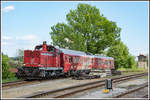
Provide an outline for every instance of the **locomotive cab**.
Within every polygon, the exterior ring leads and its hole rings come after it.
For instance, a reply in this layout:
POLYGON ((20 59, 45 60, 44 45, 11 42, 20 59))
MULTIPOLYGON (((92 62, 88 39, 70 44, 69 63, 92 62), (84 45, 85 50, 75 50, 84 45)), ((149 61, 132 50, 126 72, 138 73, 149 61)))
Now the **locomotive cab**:
POLYGON ((42 45, 37 45, 33 51, 31 50, 25 50, 24 53, 24 66, 19 68, 18 69, 17 75, 18 79, 20 77, 32 78, 33 76, 34 80, 36 76, 38 78, 49 77, 59 75, 59 73, 63 73, 63 69, 60 65, 60 54, 59 50, 57 50, 54 46, 50 45, 47 45, 44 41, 42 45))

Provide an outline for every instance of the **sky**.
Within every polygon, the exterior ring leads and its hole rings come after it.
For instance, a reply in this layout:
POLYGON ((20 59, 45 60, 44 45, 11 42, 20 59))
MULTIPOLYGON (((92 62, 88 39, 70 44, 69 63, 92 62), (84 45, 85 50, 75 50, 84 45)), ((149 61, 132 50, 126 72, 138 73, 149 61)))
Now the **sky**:
POLYGON ((50 44, 52 42, 51 37, 49 33, 51 32, 51 27, 59 22, 62 23, 62 22, 66 22, 66 14, 71 10, 75 10, 78 4, 81 3, 90 4, 91 6, 95 6, 100 10, 100 14, 103 14, 108 20, 113 21, 117 23, 117 26, 121 28, 121 39, 125 45, 127 45, 128 48, 130 53, 134 56, 138 56, 140 54, 148 54, 149 50, 149 31, 148 29, 149 25, 148 21, 149 23, 148 17, 149 19, 148 6, 148 2, 145 1, 141 2, 135 1, 137 2, 124 2, 114 2, 106 1, 108 2, 101 1, 97 2, 93 1, 78 1, 63 2, 58 1, 52 2, 48 1, 44 2, 33 2, 35 1, 29 2, 22 1, 18 2, 18 1, 14 2, 2 1, 1 12, 1 50, 5 55, 6 53, 9 57, 13 57, 16 56, 17 50, 20 49, 27 50, 25 49, 33 50, 36 44, 37 45, 42 44, 43 41, 47 41, 47 44, 50 44))

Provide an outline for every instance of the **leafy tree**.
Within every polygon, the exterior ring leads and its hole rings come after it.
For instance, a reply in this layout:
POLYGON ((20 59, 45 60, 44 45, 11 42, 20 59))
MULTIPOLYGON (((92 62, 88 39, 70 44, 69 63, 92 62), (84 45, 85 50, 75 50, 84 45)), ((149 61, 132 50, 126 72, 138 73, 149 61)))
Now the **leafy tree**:
POLYGON ((135 61, 135 57, 130 55, 129 54, 128 61, 128 67, 134 69, 136 69, 137 66, 135 61))
POLYGON ((18 61, 18 63, 17 67, 19 67, 23 65, 23 60, 24 54, 24 50, 20 49, 18 49, 16 55, 16 61, 18 61))
POLYGON ((78 4, 77 8, 74 10, 70 10, 70 12, 66 15, 67 23, 58 23, 50 28, 53 30, 50 32, 52 40, 53 40, 53 44, 58 46, 62 48, 66 48, 76 50, 93 53, 94 54, 101 53, 108 47, 114 44, 115 41, 120 39, 120 33, 121 29, 118 27, 117 26, 115 22, 111 21, 110 21, 100 13, 99 9, 98 9, 94 6, 92 6, 88 4, 78 4))
POLYGON ((9 63, 11 67, 16 68, 18 67, 18 62, 17 64, 16 60, 13 59, 11 57, 9 63))
POLYGON ((23 62, 24 50, 20 49, 18 49, 17 52, 17 56, 15 56, 19 59, 18 60, 23 62))
POLYGON ((8 56, 2 53, 2 79, 10 78, 11 76, 11 72, 9 71, 10 65, 9 64, 9 60, 10 60, 8 56))
POLYGON ((128 66, 134 63, 131 61, 133 60, 131 56, 130 57, 129 59, 129 52, 127 46, 124 45, 123 42, 119 41, 121 42, 117 42, 119 43, 115 45, 110 47, 107 52, 107 56, 113 57, 115 62, 113 63, 115 63, 115 67, 116 69, 121 68, 128 68, 132 66, 128 66), (130 64, 129 62, 130 60, 130 64))

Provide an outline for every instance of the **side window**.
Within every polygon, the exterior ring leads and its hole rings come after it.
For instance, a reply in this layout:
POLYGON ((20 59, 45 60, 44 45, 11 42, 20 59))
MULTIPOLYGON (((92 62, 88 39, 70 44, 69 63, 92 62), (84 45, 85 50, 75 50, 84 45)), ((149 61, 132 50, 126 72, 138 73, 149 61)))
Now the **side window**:
POLYGON ((78 62, 82 64, 84 60, 84 58, 80 58, 80 62, 78 62))
POLYGON ((74 62, 72 63, 79 63, 79 57, 73 57, 72 61, 74 62))
POLYGON ((105 64, 108 65, 108 60, 107 61, 106 59, 105 64))
POLYGON ((76 63, 76 57, 73 57, 73 63, 76 63))
POLYGON ((73 61, 73 58, 71 57, 69 57, 69 63, 73 61))
POLYGON ((109 62, 111 66, 111 61, 109 61, 109 62))
POLYGON ((109 65, 111 64, 111 61, 107 60, 106 59, 106 64, 109 65))
POLYGON ((67 63, 67 56, 65 56, 65 60, 67 63))
POLYGON ((99 58, 98 64, 101 65, 103 64, 102 60, 100 59, 99 58))
POLYGON ((93 65, 95 63, 95 59, 93 59, 93 65))

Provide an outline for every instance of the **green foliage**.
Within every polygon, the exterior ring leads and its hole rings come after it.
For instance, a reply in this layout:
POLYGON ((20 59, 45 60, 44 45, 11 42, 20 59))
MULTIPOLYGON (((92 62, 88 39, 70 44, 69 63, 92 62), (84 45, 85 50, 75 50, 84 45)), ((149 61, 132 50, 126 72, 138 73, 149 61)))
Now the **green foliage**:
POLYGON ((12 77, 14 77, 14 74, 9 71, 10 66, 9 63, 10 58, 6 55, 2 53, 2 79, 6 79, 12 77))
POLYGON ((128 60, 128 65, 129 67, 128 68, 132 67, 130 68, 134 69, 138 69, 137 68, 134 56, 129 55, 128 60))
POLYGON ((53 40, 53 44, 58 46, 62 48, 66 48, 76 50, 93 53, 94 54, 102 53, 106 48, 114 44, 116 40, 119 40, 120 38, 120 33, 121 29, 117 27, 116 23, 112 21, 110 21, 100 13, 99 8, 98 10, 95 6, 91 6, 88 4, 78 4, 77 9, 73 10, 69 10, 71 11, 66 15, 67 23, 68 24, 62 23, 58 23, 50 28, 53 30, 50 32, 52 40, 53 40))
POLYGON ((127 46, 125 46, 121 41, 119 42, 115 45, 110 47, 107 52, 107 56, 113 57, 115 61, 115 67, 116 69, 121 68, 130 68, 131 66, 130 67, 128 62, 131 58, 129 60, 129 52, 127 46))
POLYGON ((2 79, 2 83, 11 82, 19 80, 17 77, 10 77, 12 78, 2 79))
POLYGON ((149 71, 143 68, 140 68, 136 67, 134 68, 130 69, 132 68, 119 68, 116 70, 121 71, 134 72, 145 72, 149 71))
POLYGON ((116 42, 116 44, 110 47, 107 52, 107 56, 110 56, 114 58, 115 62, 115 67, 116 69, 121 68, 127 68, 125 69, 129 68, 132 69, 136 69, 136 64, 134 56, 131 56, 129 53, 129 51, 126 45, 122 44, 124 43, 120 41, 121 42, 117 41, 119 42, 116 42))
POLYGON ((9 63, 11 67, 16 68, 18 67, 18 62, 17 62, 14 60, 10 58, 10 59, 9 63))
POLYGON ((149 55, 147 53, 146 58, 147 68, 149 65, 148 61, 149 55))

